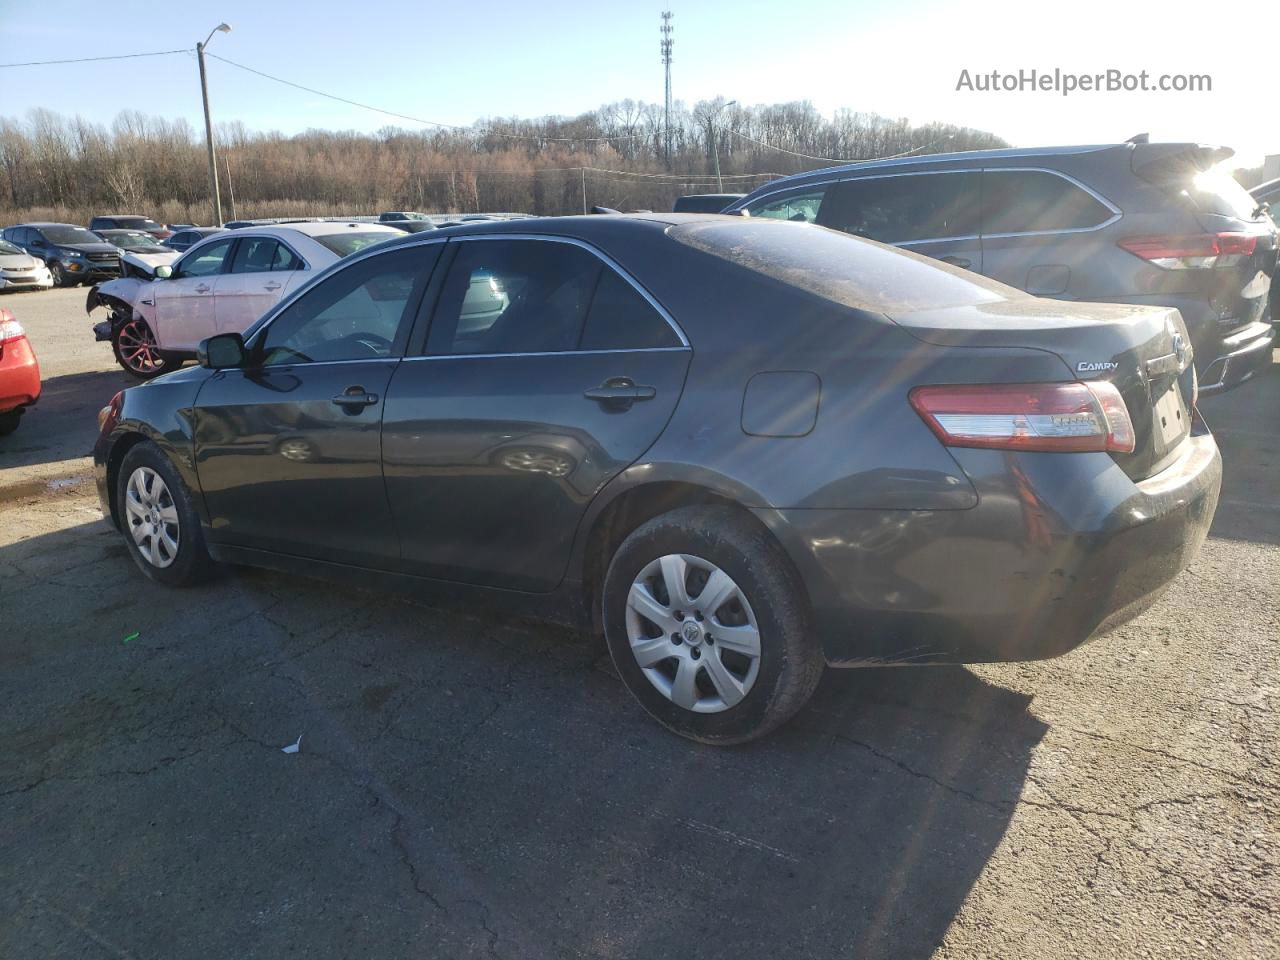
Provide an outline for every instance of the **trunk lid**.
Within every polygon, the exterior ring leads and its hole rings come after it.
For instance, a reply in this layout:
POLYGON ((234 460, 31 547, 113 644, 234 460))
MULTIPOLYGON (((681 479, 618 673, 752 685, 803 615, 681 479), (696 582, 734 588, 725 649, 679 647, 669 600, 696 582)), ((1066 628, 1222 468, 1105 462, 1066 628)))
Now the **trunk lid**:
MULTIPOLYGON (((1190 433, 1195 386, 1190 339, 1178 310, 1172 308, 1067 302, 1025 297, 995 302, 908 313, 893 318, 894 322, 925 343, 962 348, 988 348, 1037 349, 1057 355, 1065 364, 1062 380, 1107 380, 1114 384, 1124 399, 1134 428, 1136 444, 1132 454, 1111 454, 1126 473, 1135 480, 1153 475, 1175 458, 1178 447, 1190 433)), ((1019 382, 1015 372, 1008 382, 1019 382)))

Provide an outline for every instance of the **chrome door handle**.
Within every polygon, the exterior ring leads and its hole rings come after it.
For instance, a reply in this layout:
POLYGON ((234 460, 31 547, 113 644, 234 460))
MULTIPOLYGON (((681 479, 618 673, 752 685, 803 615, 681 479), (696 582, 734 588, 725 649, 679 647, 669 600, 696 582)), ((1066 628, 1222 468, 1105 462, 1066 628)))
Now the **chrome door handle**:
POLYGON ((269 283, 264 285, 264 289, 270 291, 274 291, 280 289, 282 285, 278 283, 269 283))
POLYGON ((971 267, 972 263, 970 259, 958 256, 949 255, 939 258, 944 262, 956 266, 960 268, 967 269, 971 267))
POLYGON ((200 284, 194 288, 196 292, 201 293, 207 293, 211 289, 208 285, 200 284))

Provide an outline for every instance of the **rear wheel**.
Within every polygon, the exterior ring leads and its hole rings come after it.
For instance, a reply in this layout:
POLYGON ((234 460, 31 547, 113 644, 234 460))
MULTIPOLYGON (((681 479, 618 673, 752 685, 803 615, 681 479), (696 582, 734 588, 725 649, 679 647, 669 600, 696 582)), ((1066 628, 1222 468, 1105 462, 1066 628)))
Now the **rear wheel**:
POLYGON ((141 570, 151 579, 170 586, 183 586, 204 580, 216 569, 204 543, 201 527, 190 494, 177 471, 165 455, 151 442, 141 442, 128 451, 118 472, 117 513, 130 553, 141 570))
POLYGON ((653 717, 680 735, 710 744, 733 744, 755 739, 776 729, 809 701, 825 665, 797 576, 778 547, 764 531, 732 508, 691 506, 649 520, 630 535, 617 550, 606 576, 602 599, 607 643, 614 663, 627 687, 653 717))
POLYGON ((125 371, 140 379, 150 379, 173 369, 178 366, 169 355, 159 349, 154 333, 144 319, 134 316, 116 326, 111 341, 116 359, 125 371))

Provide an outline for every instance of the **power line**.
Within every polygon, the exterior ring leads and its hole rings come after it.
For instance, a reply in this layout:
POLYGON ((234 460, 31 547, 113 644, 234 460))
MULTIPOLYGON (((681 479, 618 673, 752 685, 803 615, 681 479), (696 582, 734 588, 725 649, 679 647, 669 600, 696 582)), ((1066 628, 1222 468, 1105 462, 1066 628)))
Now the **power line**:
MULTIPOLYGON (((207 52, 206 56, 270 80, 325 98, 400 119, 431 126, 469 132, 478 132, 474 128, 425 119, 389 110, 312 88, 250 67, 212 53, 207 52)), ((588 142, 606 142, 637 139, 643 135, 631 135, 612 137, 556 137, 514 134, 497 131, 487 131, 487 135, 526 141, 547 141, 579 143, 588 142)))
POLYGON ((952 139, 953 135, 944 136, 919 147, 892 155, 881 157, 852 159, 834 158, 810 155, 782 148, 757 139, 733 129, 727 131, 736 136, 770 149, 805 159, 842 164, 861 163, 867 163, 904 157, 927 149, 939 143, 952 139))
POLYGON ((25 62, 20 63, 0 64, 0 69, 7 68, 47 65, 67 64, 102 61, 127 59, 168 55, 191 52, 185 49, 118 55, 25 62))

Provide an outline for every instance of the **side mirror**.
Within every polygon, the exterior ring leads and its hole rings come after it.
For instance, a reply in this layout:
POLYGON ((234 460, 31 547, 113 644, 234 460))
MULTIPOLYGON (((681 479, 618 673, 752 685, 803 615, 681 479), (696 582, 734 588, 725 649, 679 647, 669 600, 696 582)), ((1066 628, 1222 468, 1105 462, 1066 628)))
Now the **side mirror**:
POLYGON ((200 366, 211 369, 232 369, 244 367, 247 357, 247 352, 241 333, 225 333, 201 340, 197 348, 196 357, 200 366))
POLYGON ((155 267, 154 275, 156 279, 167 279, 173 276, 172 265, 166 264, 155 267))

